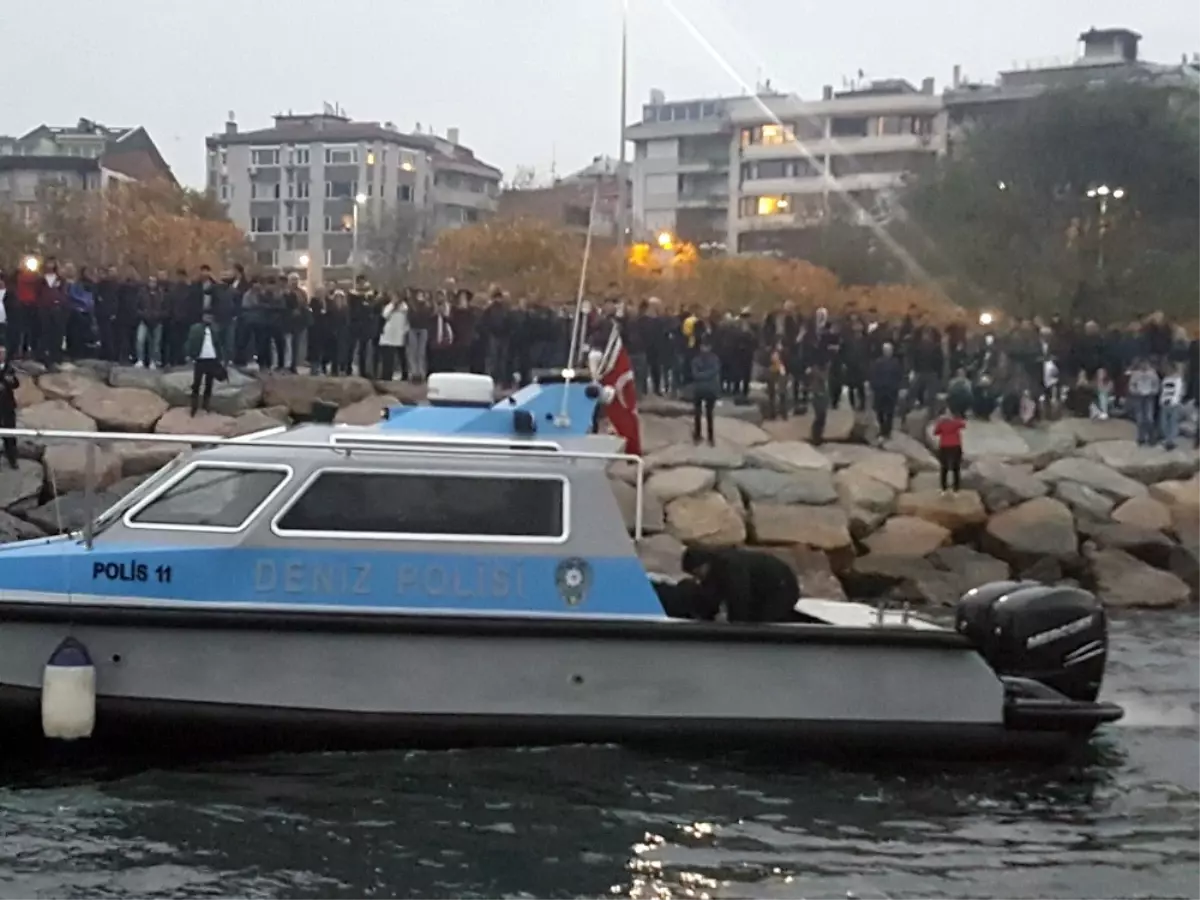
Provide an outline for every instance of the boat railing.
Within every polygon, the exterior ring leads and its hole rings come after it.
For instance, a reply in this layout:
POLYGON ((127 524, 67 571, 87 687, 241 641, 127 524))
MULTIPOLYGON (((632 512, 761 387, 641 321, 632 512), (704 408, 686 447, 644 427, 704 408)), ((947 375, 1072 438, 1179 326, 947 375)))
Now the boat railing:
POLYGON ((420 440, 408 441, 399 436, 390 436, 385 440, 376 439, 328 441, 280 440, 275 436, 281 433, 277 427, 235 437, 202 435, 79 431, 16 427, 0 429, 0 437, 44 441, 83 441, 86 445, 84 490, 87 527, 85 538, 90 542, 90 530, 94 521, 90 508, 96 482, 96 447, 100 444, 128 443, 178 445, 186 445, 191 448, 231 446, 243 449, 248 446, 293 450, 321 450, 348 457, 356 453, 411 455, 437 455, 526 460, 540 458, 562 460, 633 463, 636 469, 634 539, 639 542, 643 538, 645 462, 642 457, 627 453, 560 449, 545 449, 500 442, 479 442, 475 444, 449 439, 442 445, 424 435, 420 440))

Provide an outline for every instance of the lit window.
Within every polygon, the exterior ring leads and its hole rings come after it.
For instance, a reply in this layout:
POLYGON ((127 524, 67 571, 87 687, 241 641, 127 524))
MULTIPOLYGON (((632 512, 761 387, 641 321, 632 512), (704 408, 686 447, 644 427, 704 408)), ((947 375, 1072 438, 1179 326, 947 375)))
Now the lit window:
POLYGON ((762 144, 767 145, 779 145, 792 142, 795 139, 794 130, 790 125, 767 124, 762 126, 762 144))
POLYGON ((762 216, 767 216, 779 214, 787 212, 789 204, 786 197, 776 196, 761 196, 757 198, 757 215, 762 216))
POLYGON ((366 165, 371 166, 375 165, 375 155, 374 151, 369 150, 366 155, 366 165))

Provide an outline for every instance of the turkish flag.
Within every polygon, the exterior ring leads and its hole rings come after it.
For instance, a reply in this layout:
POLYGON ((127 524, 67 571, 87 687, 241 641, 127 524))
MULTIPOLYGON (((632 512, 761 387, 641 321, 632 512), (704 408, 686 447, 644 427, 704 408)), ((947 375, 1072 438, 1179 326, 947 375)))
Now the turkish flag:
POLYGON ((605 413, 614 431, 625 440, 625 453, 641 456, 640 424, 637 412, 637 399, 633 369, 630 357, 623 345, 618 326, 614 325, 595 371, 600 385, 613 388, 614 397, 605 407, 605 413))

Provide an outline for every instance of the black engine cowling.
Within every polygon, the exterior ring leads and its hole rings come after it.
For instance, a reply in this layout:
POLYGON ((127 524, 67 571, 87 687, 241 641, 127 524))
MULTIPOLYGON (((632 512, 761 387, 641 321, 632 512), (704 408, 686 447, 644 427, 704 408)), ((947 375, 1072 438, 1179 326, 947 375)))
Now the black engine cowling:
POLYGON ((966 592, 956 606, 956 630, 971 640, 998 675, 1033 679, 1073 700, 1090 702, 1096 700, 1102 681, 1108 649, 1107 624, 1104 609, 1092 593, 1076 587, 1054 587, 1032 582, 1003 582, 987 584, 966 592))

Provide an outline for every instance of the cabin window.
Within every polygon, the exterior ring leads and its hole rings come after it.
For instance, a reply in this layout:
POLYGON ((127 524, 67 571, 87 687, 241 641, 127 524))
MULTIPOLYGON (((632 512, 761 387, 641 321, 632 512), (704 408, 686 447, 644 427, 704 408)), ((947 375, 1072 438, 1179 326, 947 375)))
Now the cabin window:
POLYGON ((500 541, 505 540, 555 542, 567 538, 567 484, 564 478, 511 475, 327 470, 317 475, 299 497, 276 519, 275 530, 281 534, 339 535, 369 538, 500 541))
POLYGON ((172 528, 235 531, 241 529, 284 483, 289 473, 285 468, 264 468, 196 466, 171 483, 145 503, 134 508, 126 518, 126 524, 133 527, 172 528))

